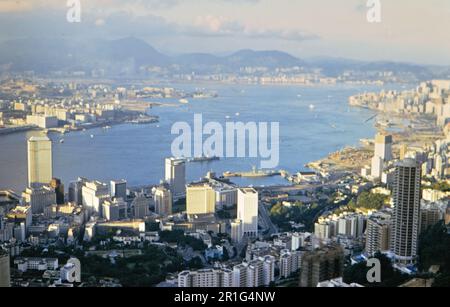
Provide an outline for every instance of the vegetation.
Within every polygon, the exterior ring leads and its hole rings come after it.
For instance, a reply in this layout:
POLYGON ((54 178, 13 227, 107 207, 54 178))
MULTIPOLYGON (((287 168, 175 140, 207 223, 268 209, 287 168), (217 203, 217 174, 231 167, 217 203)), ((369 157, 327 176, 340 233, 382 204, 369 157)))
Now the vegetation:
POLYGON ((368 192, 363 192, 357 197, 356 202, 353 198, 347 205, 341 207, 333 213, 337 214, 341 213, 345 211, 350 212, 358 210, 380 210, 388 204, 389 196, 385 195, 368 192))
POLYGON ((434 286, 439 287, 450 287, 450 236, 445 225, 443 222, 431 227, 421 234, 419 244, 419 269, 426 272, 433 265, 440 265, 440 271, 436 277, 434 286))
POLYGON ((344 272, 344 282, 349 283, 357 283, 362 285, 366 287, 396 287, 406 282, 410 277, 395 270, 394 269, 391 262, 389 258, 380 253, 374 256, 380 261, 381 265, 381 283, 369 283, 367 279, 367 273, 372 268, 367 266, 367 262, 361 262, 352 266, 347 267, 344 272))
POLYGON ((163 231, 159 232, 160 240, 162 242, 172 243, 176 243, 180 246, 183 247, 187 246, 192 247, 193 250, 198 251, 204 251, 207 247, 203 242, 203 241, 190 236, 185 236, 184 231, 180 230, 175 230, 173 231, 163 231))
POLYGON ((444 182, 440 182, 433 184, 431 188, 434 190, 436 190, 444 192, 450 192, 450 183, 443 181, 444 182))
POLYGON ((282 231, 291 231, 291 226, 290 222, 299 223, 304 224, 307 230, 312 230, 314 226, 314 222, 318 216, 325 208, 327 204, 318 204, 306 205, 300 202, 295 203, 293 206, 289 207, 283 206, 283 204, 279 202, 272 207, 270 211, 270 216, 273 223, 277 225, 282 231))

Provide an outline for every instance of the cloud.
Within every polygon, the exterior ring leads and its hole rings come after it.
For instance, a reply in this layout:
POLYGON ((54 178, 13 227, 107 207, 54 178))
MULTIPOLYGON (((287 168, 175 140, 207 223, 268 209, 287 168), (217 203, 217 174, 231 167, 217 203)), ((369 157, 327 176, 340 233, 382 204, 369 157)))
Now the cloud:
POLYGON ((318 35, 306 33, 299 30, 291 30, 267 28, 253 28, 237 21, 223 16, 214 16, 209 15, 205 16, 198 16, 195 21, 193 26, 185 29, 184 33, 196 36, 223 36, 244 37, 254 39, 277 39, 295 41, 301 41, 315 39, 319 39, 318 35))

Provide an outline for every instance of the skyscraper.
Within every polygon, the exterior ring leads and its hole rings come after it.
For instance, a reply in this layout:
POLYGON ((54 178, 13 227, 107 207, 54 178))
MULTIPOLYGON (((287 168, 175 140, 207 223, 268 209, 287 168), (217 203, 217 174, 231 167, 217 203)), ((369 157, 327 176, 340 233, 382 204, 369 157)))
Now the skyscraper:
POLYGON ((65 200, 64 189, 64 184, 62 184, 61 180, 57 178, 53 178, 50 183, 50 187, 55 190, 56 196, 56 202, 59 206, 60 205, 64 204, 65 200))
POLYGON ((237 219, 241 220, 243 229, 243 235, 247 237, 256 237, 258 234, 258 193, 255 189, 251 188, 244 188, 238 190, 238 198, 237 219))
POLYGON ((185 174, 185 161, 182 159, 170 158, 165 159, 165 181, 169 184, 174 197, 182 196, 186 194, 185 187, 186 183, 185 174))
POLYGON ((28 141, 28 186, 30 187, 44 185, 48 185, 52 179, 52 143, 48 137, 31 137, 28 141))
POLYGON ((172 213, 173 200, 171 191, 167 188, 165 186, 161 186, 156 189, 154 197, 155 203, 155 213, 161 216, 165 216, 173 214, 172 213))
POLYGON ((309 251, 303 254, 301 258, 301 266, 299 285, 301 287, 316 287, 319 282, 344 276, 343 275, 344 263, 344 252, 342 247, 338 245, 329 245, 313 251, 309 251))
POLYGON ((110 193, 111 197, 117 198, 121 198, 125 200, 126 200, 127 196, 127 181, 125 180, 119 180, 117 181, 110 181, 110 193))
POLYGON ((370 256, 372 256, 378 252, 384 252, 389 250, 390 245, 391 219, 391 215, 387 213, 382 212, 378 212, 370 217, 367 221, 366 238, 366 253, 370 256))
POLYGON ((392 160, 392 145, 393 141, 392 136, 388 135, 377 134, 375 138, 375 143, 374 156, 372 160, 371 175, 375 179, 381 178, 384 166, 385 163, 392 160))
POLYGON ((417 253, 420 224, 420 212, 421 190, 421 165, 415 160, 409 158, 397 163, 395 171, 395 178, 393 195, 394 205, 393 215, 391 251, 394 253, 396 262, 404 264, 414 263, 417 253))

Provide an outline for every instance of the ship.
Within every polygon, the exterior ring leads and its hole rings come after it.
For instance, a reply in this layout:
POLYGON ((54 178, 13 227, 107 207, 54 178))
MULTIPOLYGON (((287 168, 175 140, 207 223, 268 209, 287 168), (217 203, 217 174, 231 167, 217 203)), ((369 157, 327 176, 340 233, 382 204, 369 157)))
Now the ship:
POLYGON ((192 163, 199 162, 205 162, 216 161, 220 160, 220 157, 215 156, 211 157, 206 156, 202 156, 200 157, 196 157, 188 159, 187 161, 192 163))
POLYGON ((239 177, 254 178, 269 177, 278 176, 282 174, 278 171, 271 171, 257 170, 256 167, 253 167, 252 171, 248 172, 226 172, 222 175, 225 177, 239 177))

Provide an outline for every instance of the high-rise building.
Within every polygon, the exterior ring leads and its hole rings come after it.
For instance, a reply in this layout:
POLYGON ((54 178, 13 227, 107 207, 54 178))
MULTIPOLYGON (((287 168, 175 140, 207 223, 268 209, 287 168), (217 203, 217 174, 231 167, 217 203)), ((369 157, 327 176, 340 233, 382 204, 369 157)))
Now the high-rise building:
POLYGON ((383 252, 388 251, 390 247, 391 219, 391 215, 387 213, 380 212, 373 215, 367 220, 366 237, 366 253, 370 256, 372 256, 378 252, 383 252))
POLYGON ((375 139, 375 156, 380 157, 383 161, 387 162, 392 160, 392 147, 393 139, 391 135, 389 135, 377 134, 376 138, 375 139))
POLYGON ((393 141, 392 136, 389 135, 377 134, 375 138, 375 145, 374 156, 372 160, 371 174, 372 178, 376 179, 380 179, 382 175, 384 166, 386 162, 392 161, 392 145, 393 141))
POLYGON ((109 200, 105 200, 102 205, 103 212, 102 213, 103 218, 107 220, 108 221, 118 221, 120 218, 120 206, 118 202, 109 200))
POLYGON ((64 184, 62 184, 61 180, 57 178, 52 178, 51 182, 50 183, 50 187, 55 190, 56 196, 56 204, 61 205, 65 203, 65 197, 64 192, 65 194, 64 188, 64 184))
POLYGON ((102 214, 102 203, 106 200, 110 198, 109 189, 107 185, 98 181, 91 182, 87 182, 83 185, 82 190, 82 205, 89 210, 90 213, 95 213, 102 214))
POLYGON ((243 236, 243 228, 242 221, 238 219, 231 222, 231 238, 232 242, 238 244, 242 242, 243 236))
POLYGON ((43 185, 48 185, 52 179, 53 175, 52 170, 52 143, 48 137, 31 137, 28 141, 28 186, 33 187, 43 185))
POLYGON ((429 203, 425 204, 421 204, 420 218, 420 231, 423 232, 427 230, 430 227, 435 225, 444 219, 444 215, 443 212, 439 206, 435 203, 429 203))
POLYGON ((211 214, 215 213, 215 205, 216 203, 215 198, 216 194, 212 186, 204 182, 200 183, 196 183, 188 185, 186 189, 186 195, 187 215, 196 215, 211 214))
POLYGON ((280 276, 284 278, 288 278, 289 277, 294 273, 298 271, 299 271, 301 264, 301 252, 297 251, 282 250, 280 253, 279 265, 280 271, 280 276))
POLYGON ((255 189, 251 188, 244 188, 238 190, 238 198, 237 219, 242 220, 243 232, 244 237, 256 237, 258 234, 258 203, 259 205, 258 193, 255 189))
POLYGON ((301 258, 301 264, 299 286, 302 287, 316 287, 320 282, 344 276, 343 275, 344 263, 344 252, 342 247, 338 245, 330 245, 311 251, 305 252, 301 258))
POLYGON ((125 180, 120 180, 116 181, 110 181, 110 196, 116 198, 121 198, 125 200, 126 200, 127 196, 127 181, 125 180))
POLYGON ((167 158, 165 161, 165 180, 170 186, 170 188, 174 197, 178 197, 182 196, 186 194, 186 181, 185 160, 181 159, 171 158, 167 158))
POLYGON ((80 177, 75 181, 70 182, 68 191, 69 201, 75 203, 75 204, 80 206, 83 204, 82 197, 82 189, 86 182, 88 182, 88 179, 80 177))
POLYGON ((394 204, 391 243, 391 250, 395 256, 395 260, 400 263, 406 264, 414 262, 417 255, 418 241, 420 222, 421 181, 421 166, 416 160, 410 159, 406 159, 396 164, 395 173, 395 178, 393 194, 394 204))
POLYGON ((0 249, 0 288, 10 287, 10 258, 8 253, 1 248, 0 249))
POLYGON ((148 198, 141 196, 143 197, 136 197, 133 201, 131 205, 131 206, 133 210, 133 217, 136 219, 142 219, 149 215, 150 213, 150 201, 148 198))
POLYGON ((167 216, 172 214, 173 200, 172 192, 166 187, 165 186, 161 186, 156 188, 154 196, 155 204, 155 213, 161 216, 167 216))
POLYGON ((221 287, 231 287, 232 283, 232 271, 228 269, 203 269, 196 271, 185 271, 181 272, 178 276, 178 287, 200 288, 221 287))
POLYGON ((315 224, 315 228, 314 233, 317 238, 323 240, 328 240, 332 238, 332 237, 336 235, 338 226, 338 222, 334 220, 329 220, 327 221, 323 221, 316 223, 315 224))
POLYGON ((30 205, 32 210, 33 214, 40 214, 44 213, 44 209, 49 206, 56 204, 56 195, 55 190, 48 186, 40 186, 42 187, 28 188, 26 189, 22 196, 25 203, 30 205))

